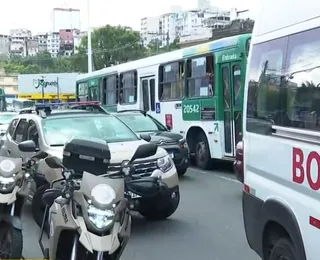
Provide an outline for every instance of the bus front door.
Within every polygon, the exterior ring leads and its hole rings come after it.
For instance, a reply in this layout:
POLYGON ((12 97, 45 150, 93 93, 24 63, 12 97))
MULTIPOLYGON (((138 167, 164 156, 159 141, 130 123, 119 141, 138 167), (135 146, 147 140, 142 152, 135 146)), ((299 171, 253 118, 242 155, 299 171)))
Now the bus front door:
POLYGON ((155 77, 153 76, 149 77, 146 77, 140 78, 141 89, 140 95, 141 93, 140 109, 148 112, 149 111, 154 111, 156 110, 155 103, 155 77))
POLYGON ((235 62, 231 63, 226 63, 221 66, 222 80, 222 93, 224 117, 223 119, 224 123, 224 135, 225 157, 235 157, 235 147, 237 143, 241 140, 242 118, 242 104, 241 85, 240 78, 241 80, 241 73, 240 62, 235 62))

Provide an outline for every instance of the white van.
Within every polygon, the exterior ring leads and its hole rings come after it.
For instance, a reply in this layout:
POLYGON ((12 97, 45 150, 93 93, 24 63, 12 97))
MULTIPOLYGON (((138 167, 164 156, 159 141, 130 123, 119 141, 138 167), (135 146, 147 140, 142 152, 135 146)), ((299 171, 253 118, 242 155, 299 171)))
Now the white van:
POLYGON ((244 102, 245 108, 243 146, 244 144, 244 174, 243 215, 246 234, 249 245, 263 260, 320 260, 320 254, 320 2, 315 0, 263 0, 261 9, 257 16, 250 49, 244 102))

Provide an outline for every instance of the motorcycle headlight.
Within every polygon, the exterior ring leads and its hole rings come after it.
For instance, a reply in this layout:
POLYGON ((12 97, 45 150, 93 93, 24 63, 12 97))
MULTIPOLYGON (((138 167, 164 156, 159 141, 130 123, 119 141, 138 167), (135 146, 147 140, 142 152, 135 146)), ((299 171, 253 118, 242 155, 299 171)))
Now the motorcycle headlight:
POLYGON ((110 205, 114 200, 116 198, 116 194, 113 188, 110 186, 106 184, 98 184, 92 189, 91 194, 92 199, 94 204, 96 203, 102 206, 102 207, 110 205))
POLYGON ((15 181, 16 181, 14 177, 15 176, 10 173, 15 169, 15 165, 11 160, 5 159, 0 162, 0 169, 2 173, 4 176, 0 176, 0 191, 8 191, 12 189, 15 185, 15 181), (5 176, 6 175, 8 176, 5 176))
POLYGON ((167 155, 163 157, 158 159, 157 162, 157 164, 160 170, 165 173, 166 172, 170 170, 173 166, 173 162, 170 156, 168 155, 167 155))
POLYGON ((12 161, 8 159, 5 159, 1 161, 0 164, 0 169, 3 173, 4 171, 4 174, 12 172, 15 168, 15 165, 13 161, 12 163, 12 161))
POLYGON ((87 209, 89 219, 96 227, 100 229, 106 227, 112 223, 115 215, 114 211, 112 207, 108 207, 108 209, 100 209, 106 207, 112 204, 116 197, 116 193, 112 187, 106 184, 98 184, 93 188, 91 192, 92 204, 88 206, 88 211, 87 209))
POLYGON ((98 208, 93 205, 89 205, 87 210, 88 214, 89 221, 93 224, 98 228, 100 229, 106 227, 112 223, 114 219, 114 216, 115 214, 113 209, 102 210, 98 208))

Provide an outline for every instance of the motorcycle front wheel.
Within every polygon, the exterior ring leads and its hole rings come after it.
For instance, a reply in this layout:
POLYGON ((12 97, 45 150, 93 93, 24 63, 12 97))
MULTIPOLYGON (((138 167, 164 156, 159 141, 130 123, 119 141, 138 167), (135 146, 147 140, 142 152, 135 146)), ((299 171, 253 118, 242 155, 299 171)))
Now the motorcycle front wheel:
POLYGON ((0 259, 22 259, 23 241, 22 230, 17 229, 15 228, 10 224, 5 222, 1 222, 0 225, 0 259))

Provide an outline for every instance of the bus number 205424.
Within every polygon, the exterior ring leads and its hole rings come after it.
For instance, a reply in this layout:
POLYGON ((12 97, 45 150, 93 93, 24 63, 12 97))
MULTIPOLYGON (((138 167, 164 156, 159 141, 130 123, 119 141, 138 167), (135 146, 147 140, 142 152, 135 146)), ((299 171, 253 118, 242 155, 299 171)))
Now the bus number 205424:
POLYGON ((200 106, 197 104, 193 105, 184 105, 183 108, 183 113, 188 114, 195 113, 199 113, 200 111, 200 106))

